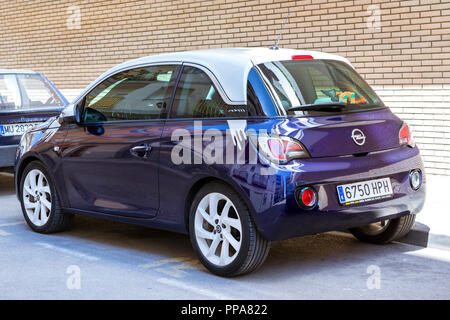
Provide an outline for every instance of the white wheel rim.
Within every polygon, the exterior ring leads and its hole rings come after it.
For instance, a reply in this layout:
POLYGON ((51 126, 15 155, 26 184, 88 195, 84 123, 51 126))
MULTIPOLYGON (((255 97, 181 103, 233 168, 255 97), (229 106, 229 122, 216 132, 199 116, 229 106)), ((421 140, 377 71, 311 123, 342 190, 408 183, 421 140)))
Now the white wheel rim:
POLYGON ((230 264, 237 256, 241 247, 242 239, 242 224, 238 213, 231 200, 224 195, 219 193, 210 193, 201 200, 196 210, 194 219, 195 237, 199 248, 205 258, 211 263, 218 266, 225 266, 230 264))
POLYGON ((34 169, 29 172, 25 178, 22 193, 23 201, 25 210, 28 217, 31 222, 34 225, 38 227, 42 226, 46 224, 50 216, 52 204, 51 203, 51 189, 45 176, 39 169, 34 169))

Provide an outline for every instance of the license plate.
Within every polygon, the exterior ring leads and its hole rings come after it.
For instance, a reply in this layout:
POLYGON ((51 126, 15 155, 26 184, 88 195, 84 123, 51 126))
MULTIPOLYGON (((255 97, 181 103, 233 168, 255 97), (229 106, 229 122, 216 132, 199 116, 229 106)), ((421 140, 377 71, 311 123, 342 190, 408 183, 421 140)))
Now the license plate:
POLYGON ((340 203, 344 205, 348 205, 388 198, 392 197, 393 193, 390 178, 381 178, 383 179, 378 179, 342 185, 337 186, 337 190, 340 203))
POLYGON ((0 135, 3 136, 15 136, 22 135, 26 130, 30 129, 39 124, 40 123, 16 123, 18 124, 14 124, 0 125, 0 135))

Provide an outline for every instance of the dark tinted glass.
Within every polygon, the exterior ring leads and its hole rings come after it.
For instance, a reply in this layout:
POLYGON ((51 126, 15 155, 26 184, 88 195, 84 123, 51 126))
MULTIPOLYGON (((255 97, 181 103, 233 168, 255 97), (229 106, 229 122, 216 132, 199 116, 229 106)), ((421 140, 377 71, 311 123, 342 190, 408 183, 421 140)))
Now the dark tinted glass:
POLYGON ((163 111, 165 111, 165 100, 169 83, 175 68, 174 66, 168 66, 164 65, 133 69, 119 73, 105 80, 86 96, 84 118, 84 122, 88 123, 108 121, 134 120, 159 119, 163 111))
POLYGON ((207 74, 201 70, 197 68, 187 66, 183 68, 183 73, 180 79, 176 92, 171 113, 171 118, 199 118, 222 117, 241 117, 247 115, 247 111, 246 106, 232 106, 225 103, 211 80, 207 74))
POLYGON ((326 60, 310 60, 295 60, 263 63, 259 65, 264 75, 269 82, 278 104, 289 114, 293 114, 300 111, 288 111, 289 108, 300 106, 304 104, 346 103, 349 110, 361 110, 385 106, 368 84, 349 66, 345 62, 326 60))
POLYGON ((264 113, 262 109, 261 103, 253 87, 250 82, 249 80, 247 83, 247 103, 248 115, 251 116, 255 116, 264 115, 264 113))

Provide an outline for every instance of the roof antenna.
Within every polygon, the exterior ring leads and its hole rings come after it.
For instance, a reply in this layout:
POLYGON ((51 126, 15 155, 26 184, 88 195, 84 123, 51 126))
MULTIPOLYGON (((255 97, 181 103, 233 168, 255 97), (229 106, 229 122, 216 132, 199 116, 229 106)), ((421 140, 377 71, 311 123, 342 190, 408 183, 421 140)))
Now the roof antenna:
POLYGON ((290 12, 290 10, 288 10, 288 13, 286 18, 283 24, 282 25, 279 36, 278 37, 274 46, 270 47, 271 50, 276 50, 280 49, 278 47, 279 42, 281 38, 284 27, 287 22, 289 18, 290 12))

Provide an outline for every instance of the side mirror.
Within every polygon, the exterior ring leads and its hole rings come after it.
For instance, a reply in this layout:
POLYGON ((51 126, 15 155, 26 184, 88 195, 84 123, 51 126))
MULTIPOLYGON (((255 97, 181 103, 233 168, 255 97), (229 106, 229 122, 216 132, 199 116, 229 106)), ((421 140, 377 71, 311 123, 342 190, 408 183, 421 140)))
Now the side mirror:
POLYGON ((59 118, 60 123, 73 124, 73 123, 80 124, 81 124, 82 120, 83 110, 84 101, 83 101, 76 105, 72 104, 70 104, 64 109, 63 110, 59 118))
POLYGON ((83 117, 86 100, 86 97, 84 97, 78 104, 74 106, 74 108, 75 120, 77 124, 81 124, 83 121, 83 117))
POLYGON ((69 104, 66 108, 63 109, 58 119, 61 125, 62 124, 64 123, 69 124, 74 123, 76 122, 75 117, 75 108, 73 104, 69 104))
POLYGON ((80 124, 82 121, 83 108, 81 106, 84 104, 81 102, 74 106, 74 108, 75 120, 77 124, 80 124))

